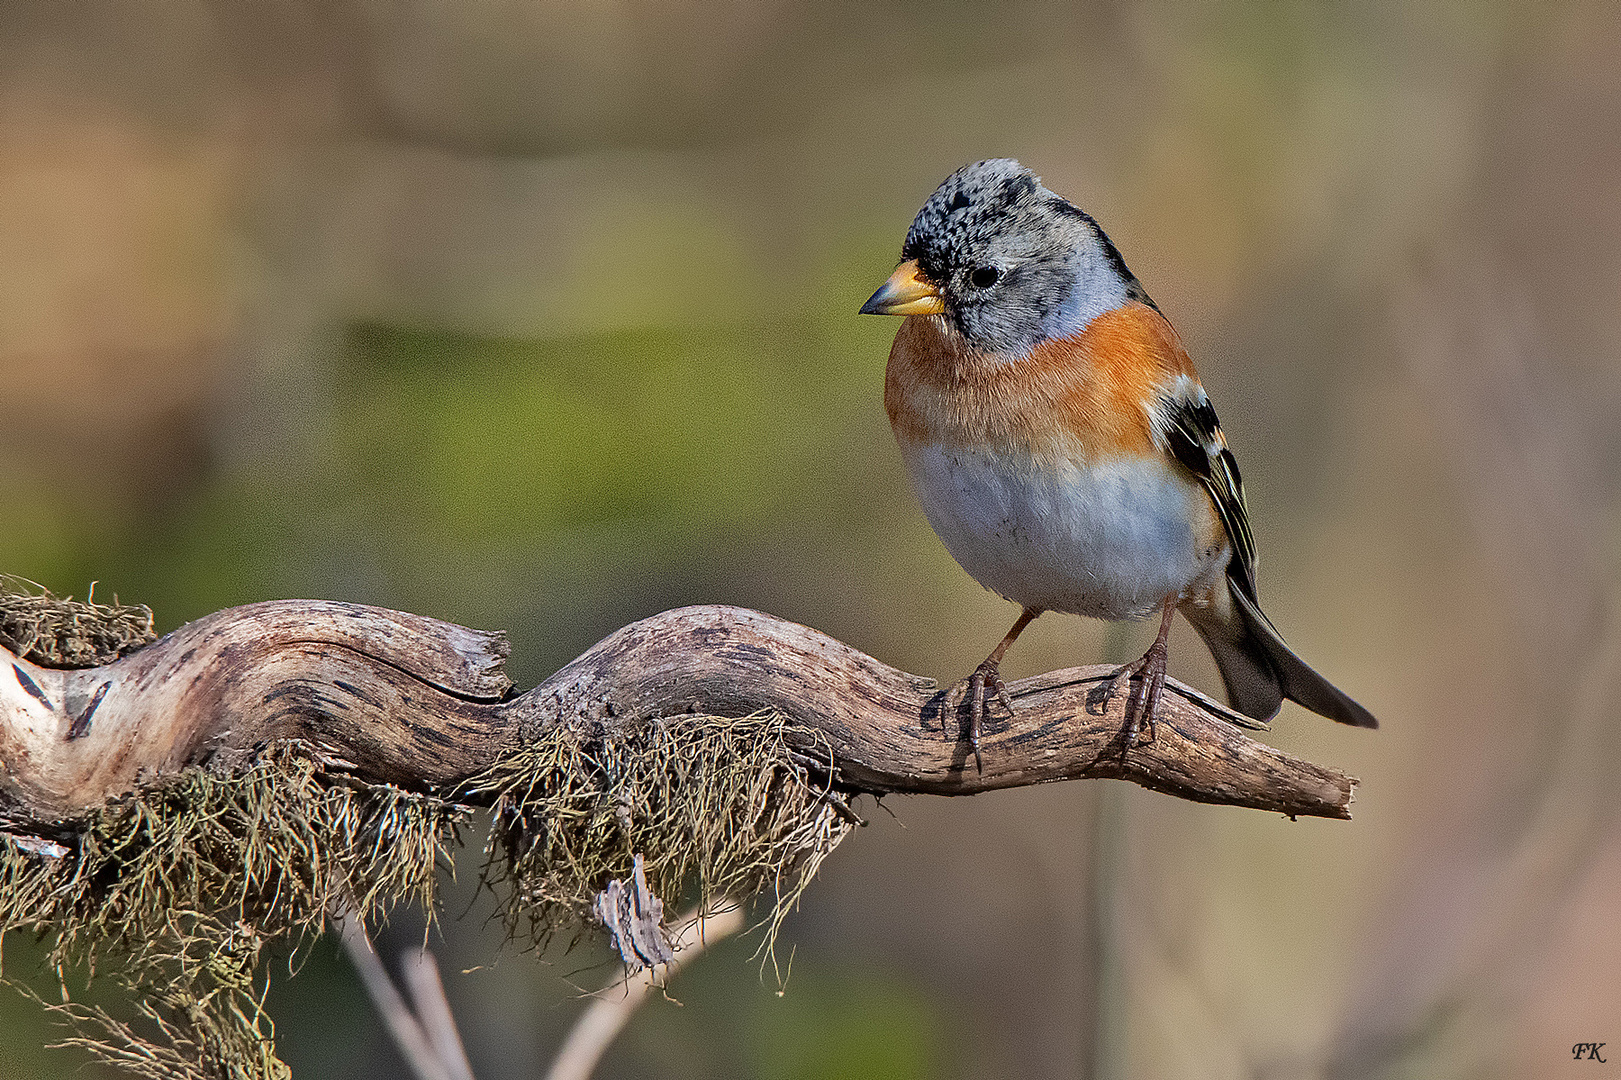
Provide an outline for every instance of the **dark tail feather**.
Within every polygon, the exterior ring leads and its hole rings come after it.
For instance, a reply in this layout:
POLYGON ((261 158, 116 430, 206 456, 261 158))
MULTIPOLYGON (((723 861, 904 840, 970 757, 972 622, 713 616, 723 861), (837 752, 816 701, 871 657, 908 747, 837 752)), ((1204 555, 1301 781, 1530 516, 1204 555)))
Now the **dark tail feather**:
POLYGON ((1233 709, 1263 721, 1276 714, 1284 696, 1327 718, 1353 726, 1376 728, 1378 722, 1368 711, 1321 676, 1295 655, 1259 608, 1238 587, 1228 587, 1231 607, 1224 611, 1217 604, 1200 610, 1190 605, 1183 611, 1208 644, 1221 672, 1233 709))

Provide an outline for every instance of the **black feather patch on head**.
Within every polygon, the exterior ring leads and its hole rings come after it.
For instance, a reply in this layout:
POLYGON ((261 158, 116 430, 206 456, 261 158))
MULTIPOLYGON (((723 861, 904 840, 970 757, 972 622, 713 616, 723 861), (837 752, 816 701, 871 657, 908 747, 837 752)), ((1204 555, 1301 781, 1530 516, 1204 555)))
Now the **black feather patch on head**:
POLYGON ((926 278, 944 285, 952 268, 965 262, 971 250, 990 236, 1022 194, 1035 190, 1034 175, 1011 159, 992 159, 963 167, 948 177, 923 205, 910 228, 903 246, 902 258, 917 260, 926 278))
POLYGON ((906 236, 901 258, 916 261, 922 277, 939 289, 948 317, 960 332, 977 346, 1009 350, 1027 349, 1041 339, 1049 326, 1064 322, 1060 312, 1075 309, 1077 296, 1109 295, 1151 303, 1114 246, 1090 216, 1041 184, 1039 177, 1016 161, 1004 158, 976 162, 958 169, 924 202, 906 236))
POLYGON ((1003 183, 1003 198, 1006 203, 1012 204, 1035 193, 1038 182, 1032 173, 1027 170, 1024 173, 1007 178, 1003 183))

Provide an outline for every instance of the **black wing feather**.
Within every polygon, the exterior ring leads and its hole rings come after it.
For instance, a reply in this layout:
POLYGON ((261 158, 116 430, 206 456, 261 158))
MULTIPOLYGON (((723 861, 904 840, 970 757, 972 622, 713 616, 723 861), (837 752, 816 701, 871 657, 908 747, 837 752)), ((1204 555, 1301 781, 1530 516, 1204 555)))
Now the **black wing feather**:
POLYGON ((1235 458, 1225 444, 1216 414, 1207 397, 1200 391, 1197 398, 1179 395, 1163 397, 1159 403, 1160 430, 1173 456, 1200 480, 1213 501, 1234 549, 1234 557, 1228 568, 1228 575, 1253 603, 1258 603, 1256 588, 1256 549, 1249 523, 1242 480, 1235 458))

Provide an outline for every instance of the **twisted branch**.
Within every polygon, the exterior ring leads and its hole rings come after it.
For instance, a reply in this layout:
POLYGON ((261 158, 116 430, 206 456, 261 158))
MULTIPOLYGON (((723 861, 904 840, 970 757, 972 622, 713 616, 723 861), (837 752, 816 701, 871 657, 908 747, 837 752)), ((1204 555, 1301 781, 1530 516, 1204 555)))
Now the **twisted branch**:
POLYGON ((682 712, 733 717, 773 709, 814 734, 833 757, 820 763, 841 790, 958 795, 1064 779, 1119 777, 1178 797, 1300 815, 1348 818, 1354 779, 1290 756, 1247 737, 1230 712, 1184 685, 1168 681, 1154 742, 1126 747, 1120 742, 1125 694, 1100 704, 1096 690, 1114 669, 1100 666, 1056 671, 1010 684, 1013 715, 993 709, 981 740, 982 769, 975 767, 957 697, 812 629, 749 610, 703 605, 664 612, 616 631, 531 691, 515 697, 501 666, 508 652, 505 638, 410 614, 351 604, 295 599, 218 611, 106 666, 66 671, 39 667, 0 648, 0 830, 48 838, 52 826, 197 763, 227 769, 276 739, 300 739, 330 767, 416 789, 457 783, 557 724, 590 723, 613 731, 682 712))

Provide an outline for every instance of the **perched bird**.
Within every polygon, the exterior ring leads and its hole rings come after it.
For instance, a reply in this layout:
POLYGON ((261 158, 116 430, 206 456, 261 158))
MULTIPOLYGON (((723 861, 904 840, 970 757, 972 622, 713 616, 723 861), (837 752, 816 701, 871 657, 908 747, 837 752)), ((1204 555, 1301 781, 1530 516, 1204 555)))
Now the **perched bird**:
POLYGON ((860 309, 862 313, 905 316, 889 355, 885 407, 925 515, 954 558, 979 582, 1024 608, 1010 631, 969 678, 970 738, 978 755, 978 734, 989 699, 1011 710, 998 665, 1022 630, 1044 611, 1059 611, 1112 620, 1160 616, 1159 634, 1145 654, 1112 677, 1104 698, 1135 676, 1141 687, 1127 702, 1126 746, 1145 728, 1149 739, 1164 684, 1172 614, 1179 609, 1211 648, 1233 709, 1262 721, 1276 715, 1284 696, 1338 722, 1372 728, 1376 718, 1295 656, 1257 604, 1255 551, 1240 473, 1197 374, 1177 335, 1098 224, 1013 159, 994 159, 963 166, 926 200, 905 238, 899 267, 860 309))

